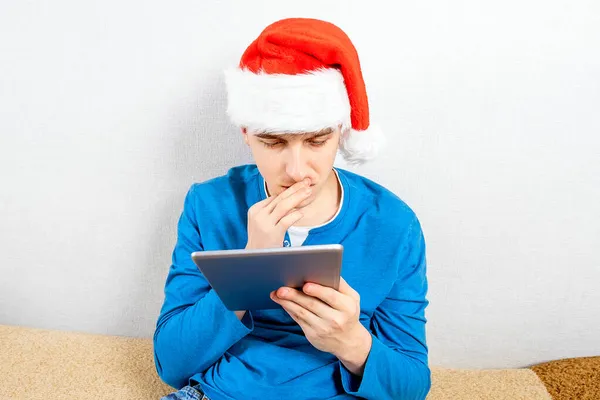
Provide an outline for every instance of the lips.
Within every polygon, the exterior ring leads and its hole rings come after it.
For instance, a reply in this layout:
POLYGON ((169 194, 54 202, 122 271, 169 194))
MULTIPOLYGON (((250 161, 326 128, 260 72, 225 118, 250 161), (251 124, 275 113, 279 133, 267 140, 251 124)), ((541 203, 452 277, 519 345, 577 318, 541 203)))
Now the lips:
MULTIPOLYGON (((282 188, 287 189, 292 186, 281 186, 282 188)), ((310 187, 316 186, 315 185, 315 184, 311 184, 310 187)))

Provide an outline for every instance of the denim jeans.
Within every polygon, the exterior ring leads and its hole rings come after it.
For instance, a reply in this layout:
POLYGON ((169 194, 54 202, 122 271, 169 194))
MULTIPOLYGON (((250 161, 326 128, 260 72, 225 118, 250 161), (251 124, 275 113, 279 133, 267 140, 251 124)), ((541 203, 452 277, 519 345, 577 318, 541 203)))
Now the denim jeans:
POLYGON ((185 386, 180 390, 176 392, 170 394, 160 399, 162 400, 209 400, 207 396, 205 396, 200 388, 200 384, 196 386, 185 386))

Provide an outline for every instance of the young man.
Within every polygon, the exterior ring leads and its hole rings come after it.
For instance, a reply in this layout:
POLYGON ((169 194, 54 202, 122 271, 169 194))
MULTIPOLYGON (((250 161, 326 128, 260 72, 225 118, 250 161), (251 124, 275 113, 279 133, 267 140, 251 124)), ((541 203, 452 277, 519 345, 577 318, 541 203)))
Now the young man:
POLYGON ((370 399, 424 399, 430 387, 424 311, 428 303, 424 238, 417 217, 406 204, 385 188, 356 174, 332 167, 338 149, 349 162, 359 163, 369 158, 377 138, 369 124, 367 95, 356 50, 344 32, 328 22, 310 19, 285 19, 268 26, 246 50, 237 69, 227 72, 228 112, 234 123, 241 127, 244 140, 250 147, 256 164, 232 168, 227 175, 190 186, 178 226, 178 238, 165 287, 165 298, 154 336, 155 361, 159 376, 168 384, 180 390, 165 399, 341 399, 358 397, 370 399), (282 307, 274 310, 229 312, 190 258, 193 251, 328 244, 339 243, 345 246, 340 291, 308 283, 300 290, 280 287, 270 298, 282 307))

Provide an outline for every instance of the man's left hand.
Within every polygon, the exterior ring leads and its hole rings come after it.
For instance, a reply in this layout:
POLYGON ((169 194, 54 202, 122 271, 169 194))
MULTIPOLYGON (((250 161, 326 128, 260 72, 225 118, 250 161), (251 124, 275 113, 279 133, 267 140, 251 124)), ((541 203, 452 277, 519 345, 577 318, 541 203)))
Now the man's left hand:
POLYGON ((283 287, 271 293, 271 299, 283 307, 286 312, 297 322, 302 329, 307 339, 315 348, 335 355, 352 374, 361 376, 372 344, 372 338, 370 332, 359 322, 360 312, 360 298, 358 293, 346 283, 344 279, 340 278, 339 291, 314 283, 307 283, 303 286, 302 291, 287 287, 283 287))

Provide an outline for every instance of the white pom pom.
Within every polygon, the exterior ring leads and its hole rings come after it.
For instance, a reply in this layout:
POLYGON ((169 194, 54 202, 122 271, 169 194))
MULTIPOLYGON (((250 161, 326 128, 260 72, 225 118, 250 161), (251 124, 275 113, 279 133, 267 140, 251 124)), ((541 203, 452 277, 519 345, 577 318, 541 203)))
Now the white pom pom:
POLYGON ((353 129, 349 129, 344 132, 340 141, 340 145, 339 149, 344 159, 351 165, 359 165, 376 158, 386 141, 383 132, 379 127, 371 125, 367 130, 361 131, 357 131, 353 129))

